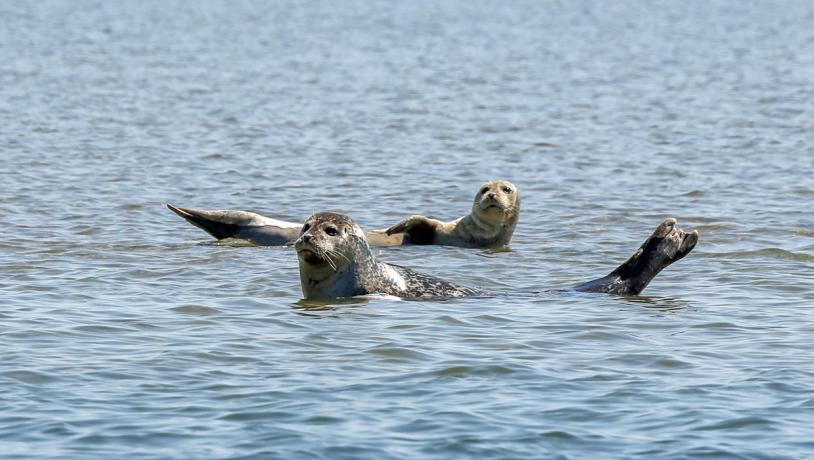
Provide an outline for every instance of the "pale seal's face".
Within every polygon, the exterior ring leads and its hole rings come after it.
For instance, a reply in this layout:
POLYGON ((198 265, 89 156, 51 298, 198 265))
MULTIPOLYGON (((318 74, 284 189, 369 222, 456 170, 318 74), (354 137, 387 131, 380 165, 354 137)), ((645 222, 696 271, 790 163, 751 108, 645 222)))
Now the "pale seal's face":
POLYGON ((326 275, 340 271, 354 259, 355 251, 359 244, 364 243, 364 234, 355 222, 346 216, 334 213, 319 213, 312 216, 304 223, 299 237, 294 244, 301 267, 316 275, 324 271, 326 275))
POLYGON ((519 212, 519 208, 520 200, 519 193, 515 185, 508 181, 498 180, 486 182, 482 185, 475 197, 473 205, 473 212, 483 219, 492 223, 501 224, 506 223, 516 218, 519 212))

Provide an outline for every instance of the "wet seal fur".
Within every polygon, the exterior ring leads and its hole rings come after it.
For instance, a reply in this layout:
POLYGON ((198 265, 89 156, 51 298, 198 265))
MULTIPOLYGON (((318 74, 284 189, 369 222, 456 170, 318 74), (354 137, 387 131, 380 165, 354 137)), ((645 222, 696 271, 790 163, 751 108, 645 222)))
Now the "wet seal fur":
POLYGON ((313 215, 304 224, 294 245, 298 254, 301 285, 305 299, 330 299, 372 294, 383 294, 406 298, 433 297, 460 297, 480 294, 478 290, 456 285, 438 278, 395 265, 387 264, 377 260, 372 253, 364 233, 352 219, 344 215, 326 212, 313 215))
MULTIPOLYGON (((298 256, 301 285, 305 299, 330 299, 372 294, 383 294, 406 298, 430 298, 487 295, 482 291, 454 284, 438 278, 395 265, 379 262, 371 252, 363 231, 347 216, 335 213, 317 213, 306 221, 295 244, 298 256)), ((578 291, 625 295, 638 295, 660 271, 684 257, 695 247, 698 241, 698 231, 688 233, 676 228, 676 219, 670 218, 661 223, 653 233, 629 259, 606 276, 572 287, 578 291)))
POLYGON ((470 214, 447 223, 421 215, 415 215, 405 219, 385 230, 386 235, 404 234, 404 244, 432 244, 481 248, 499 247, 507 245, 510 241, 518 222, 520 207, 520 196, 516 186, 509 181, 501 180, 493 180, 483 184, 475 196, 470 214))
MULTIPOLYGON (((432 244, 484 248, 504 246, 510 241, 518 220, 520 205, 519 193, 514 185, 507 181, 491 181, 482 185, 475 197, 470 214, 447 223, 420 215, 412 216, 399 222, 386 230, 375 230, 364 233, 370 245, 391 246, 407 244, 432 244)), ((195 226, 200 228, 219 240, 230 238, 242 239, 261 246, 279 246, 293 243, 298 237, 301 224, 274 219, 250 211, 206 210, 178 207, 167 203, 169 209, 195 226)))

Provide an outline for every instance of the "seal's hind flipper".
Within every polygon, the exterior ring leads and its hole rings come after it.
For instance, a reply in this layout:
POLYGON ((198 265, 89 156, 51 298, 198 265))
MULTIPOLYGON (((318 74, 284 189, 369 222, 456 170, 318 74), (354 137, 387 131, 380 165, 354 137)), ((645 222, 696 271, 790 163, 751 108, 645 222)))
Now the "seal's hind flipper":
POLYGON ((696 245, 698 241, 698 232, 694 231, 690 233, 684 232, 676 227, 677 219, 669 218, 660 224, 652 234, 629 259, 606 276, 575 286, 574 290, 589 292, 599 292, 622 295, 638 295, 658 273, 671 264, 686 256, 696 245))
POLYGON ((219 240, 227 238, 243 239, 256 245, 267 246, 277 246, 289 244, 295 241, 302 225, 298 223, 284 221, 268 217, 249 211, 213 210, 206 210, 182 208, 167 204, 168 208, 192 224, 202 229, 219 240))
POLYGON ((167 203, 167 207, 175 213, 182 217, 193 225, 205 231, 217 239, 232 238, 239 232, 240 226, 233 223, 225 222, 221 219, 222 213, 216 212, 177 207, 167 203))

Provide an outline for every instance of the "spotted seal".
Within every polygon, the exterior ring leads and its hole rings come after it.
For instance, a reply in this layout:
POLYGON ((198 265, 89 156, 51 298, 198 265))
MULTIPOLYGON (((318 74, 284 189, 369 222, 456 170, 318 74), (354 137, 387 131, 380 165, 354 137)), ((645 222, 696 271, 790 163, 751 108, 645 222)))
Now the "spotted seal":
MULTIPOLYGON (((381 262, 372 254, 364 233, 350 217, 335 213, 317 213, 306 221, 294 245, 298 254, 301 285, 305 299, 329 299, 371 294, 385 294, 404 298, 441 297, 458 297, 488 294, 483 291, 458 285, 402 267, 381 262)), ((638 295, 660 271, 688 254, 698 242, 698 231, 688 233, 676 228, 676 219, 670 218, 661 223, 653 233, 629 259, 606 276, 572 287, 576 291, 595 292, 622 295, 638 295)))
POLYGON ((510 242, 518 221, 520 208, 520 195, 516 186, 509 181, 501 180, 494 180, 482 184, 476 194, 469 214, 449 222, 444 222, 421 215, 414 215, 403 220, 384 231, 388 235, 404 234, 404 244, 433 244, 481 248, 498 247, 505 246, 510 242))

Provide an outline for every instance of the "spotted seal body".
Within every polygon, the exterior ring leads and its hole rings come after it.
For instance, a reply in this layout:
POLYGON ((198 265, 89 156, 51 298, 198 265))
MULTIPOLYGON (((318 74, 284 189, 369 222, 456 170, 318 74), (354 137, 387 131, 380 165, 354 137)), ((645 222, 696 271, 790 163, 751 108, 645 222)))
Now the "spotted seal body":
POLYGON ((460 297, 480 294, 478 290, 459 286, 441 279, 402 267, 381 262, 372 254, 364 233, 353 220, 344 215, 326 212, 313 215, 305 223, 294 245, 298 254, 301 285, 305 299, 328 299, 373 294, 383 294, 406 298, 433 297, 460 297))
MULTIPOLYGON (((306 221, 295 244, 298 256, 302 291, 306 299, 329 299, 371 294, 384 294, 407 298, 430 297, 455 297, 483 295, 483 291, 453 284, 438 278, 398 266, 380 262, 373 255, 363 232, 349 217, 334 213, 317 213, 306 221)), ((664 221, 628 260, 606 276, 575 286, 573 290, 621 295, 638 295, 660 271, 688 254, 698 242, 698 232, 687 233, 677 228, 675 219, 671 218, 664 221)))
POLYGON ((385 233, 389 235, 404 234, 404 244, 433 244, 481 248, 499 247, 507 245, 510 241, 518 221, 520 208, 520 196, 516 186, 509 181, 495 180, 484 183, 476 193, 470 214, 449 222, 444 222, 421 215, 415 215, 403 220, 387 229, 385 233))

